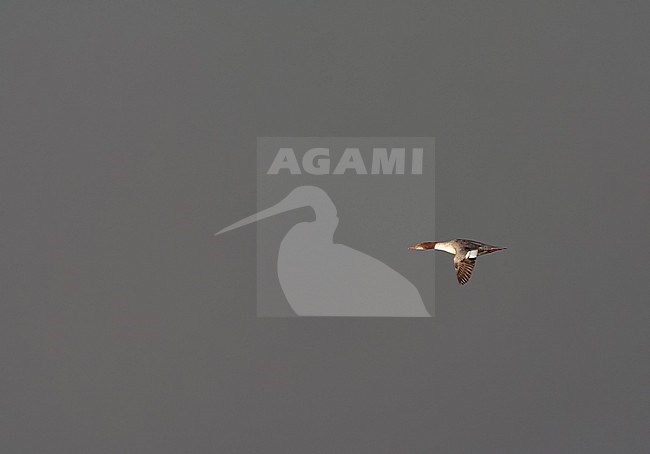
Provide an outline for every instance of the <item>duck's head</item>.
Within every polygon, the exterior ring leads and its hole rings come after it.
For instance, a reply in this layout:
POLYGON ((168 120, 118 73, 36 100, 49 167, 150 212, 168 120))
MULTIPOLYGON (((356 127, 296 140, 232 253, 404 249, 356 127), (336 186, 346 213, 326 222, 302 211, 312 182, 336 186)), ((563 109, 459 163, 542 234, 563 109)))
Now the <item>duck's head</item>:
POLYGON ((418 251, 425 250, 434 249, 436 244, 438 244, 435 242, 422 242, 424 243, 419 243, 415 245, 408 248, 410 250, 420 250, 418 251))

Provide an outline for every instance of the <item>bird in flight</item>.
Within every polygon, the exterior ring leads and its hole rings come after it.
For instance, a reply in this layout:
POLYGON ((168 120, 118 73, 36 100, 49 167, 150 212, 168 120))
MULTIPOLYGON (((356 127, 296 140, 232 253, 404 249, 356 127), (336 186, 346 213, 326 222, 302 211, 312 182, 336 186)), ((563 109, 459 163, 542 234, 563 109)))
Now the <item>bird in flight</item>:
POLYGON ((503 247, 497 247, 476 241, 464 239, 456 239, 444 242, 422 242, 408 248, 411 250, 417 250, 419 251, 432 249, 444 251, 454 255, 454 267, 459 284, 463 285, 468 282, 470 278, 475 265, 476 257, 507 249, 503 247))

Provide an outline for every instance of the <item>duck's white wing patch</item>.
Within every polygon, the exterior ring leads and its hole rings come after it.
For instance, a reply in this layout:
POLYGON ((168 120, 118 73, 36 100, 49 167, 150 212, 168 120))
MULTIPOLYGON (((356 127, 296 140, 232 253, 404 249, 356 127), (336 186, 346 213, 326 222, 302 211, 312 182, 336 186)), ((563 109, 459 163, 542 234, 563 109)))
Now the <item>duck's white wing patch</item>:
POLYGON ((465 258, 466 259, 475 259, 478 255, 478 249, 474 250, 471 250, 466 253, 465 258))

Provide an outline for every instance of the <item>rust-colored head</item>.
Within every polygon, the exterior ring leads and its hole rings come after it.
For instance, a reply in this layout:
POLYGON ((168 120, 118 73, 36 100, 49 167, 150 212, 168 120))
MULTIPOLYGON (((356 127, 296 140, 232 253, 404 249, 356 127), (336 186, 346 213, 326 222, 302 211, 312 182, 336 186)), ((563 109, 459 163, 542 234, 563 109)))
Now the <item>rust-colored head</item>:
POLYGON ((414 250, 425 250, 434 249, 434 248, 437 243, 435 242, 422 242, 424 243, 419 243, 413 246, 411 246, 407 249, 414 250))

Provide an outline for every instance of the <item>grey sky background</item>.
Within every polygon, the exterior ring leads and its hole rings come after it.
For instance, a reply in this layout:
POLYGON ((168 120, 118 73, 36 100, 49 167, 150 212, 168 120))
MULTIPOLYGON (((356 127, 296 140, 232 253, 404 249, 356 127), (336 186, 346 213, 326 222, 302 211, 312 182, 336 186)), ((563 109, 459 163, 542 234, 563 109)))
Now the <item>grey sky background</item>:
MULTIPOLYGON (((221 452, 398 453, 648 453, 649 311, 646 254, 649 223, 648 4, 641 2, 507 2, 357 2, 340 6, 318 2, 3 2, 0 7, 1 195, 0 451, 27 453, 207 453, 221 452), (233 232, 225 242, 212 233, 255 211, 255 149, 257 136, 435 136, 436 140, 436 237, 467 237, 510 247, 503 255, 481 259, 468 286, 458 287, 447 256, 436 257, 436 317, 432 319, 258 319, 255 315, 255 226, 233 232)), ((280 222, 302 219, 297 211, 280 222)), ((418 255, 424 267, 435 259, 418 255)))

